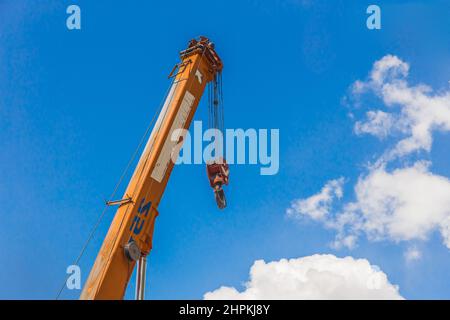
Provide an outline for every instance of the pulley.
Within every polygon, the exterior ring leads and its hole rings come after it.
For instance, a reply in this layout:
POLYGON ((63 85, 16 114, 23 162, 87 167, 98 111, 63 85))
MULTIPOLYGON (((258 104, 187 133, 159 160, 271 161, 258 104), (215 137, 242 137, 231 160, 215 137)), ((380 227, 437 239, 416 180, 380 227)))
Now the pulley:
POLYGON ((131 261, 135 261, 139 260, 141 256, 141 252, 140 249, 137 244, 134 240, 130 240, 124 247, 124 251, 127 258, 131 261))

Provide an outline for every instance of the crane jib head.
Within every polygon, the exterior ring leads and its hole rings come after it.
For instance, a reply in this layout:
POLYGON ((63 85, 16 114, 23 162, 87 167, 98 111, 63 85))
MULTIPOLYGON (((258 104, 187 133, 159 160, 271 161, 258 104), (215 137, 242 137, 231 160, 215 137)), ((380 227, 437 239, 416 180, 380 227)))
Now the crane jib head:
POLYGON ((223 64, 215 49, 215 46, 213 42, 211 42, 207 37, 201 36, 197 39, 192 39, 189 43, 187 49, 180 52, 180 56, 182 60, 184 60, 189 57, 195 54, 199 53, 203 55, 208 63, 210 67, 213 74, 222 72, 223 64))

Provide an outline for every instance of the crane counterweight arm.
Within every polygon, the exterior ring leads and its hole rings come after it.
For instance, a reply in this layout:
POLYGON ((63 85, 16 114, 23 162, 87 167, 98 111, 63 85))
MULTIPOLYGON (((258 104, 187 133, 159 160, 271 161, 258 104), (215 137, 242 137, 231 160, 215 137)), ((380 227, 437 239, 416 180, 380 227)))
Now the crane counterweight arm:
POLYGON ((178 151, 179 141, 173 138, 173 134, 182 131, 176 129, 188 129, 192 120, 207 83, 214 80, 215 75, 222 71, 222 63, 214 49, 214 44, 205 37, 201 37, 197 40, 191 40, 187 49, 180 53, 181 63, 172 72, 174 80, 162 109, 124 195, 123 199, 131 199, 120 204, 82 291, 80 299, 122 299, 137 260, 142 256, 148 255, 152 247, 152 242, 155 220, 158 215, 157 209, 174 165, 172 154, 178 151))

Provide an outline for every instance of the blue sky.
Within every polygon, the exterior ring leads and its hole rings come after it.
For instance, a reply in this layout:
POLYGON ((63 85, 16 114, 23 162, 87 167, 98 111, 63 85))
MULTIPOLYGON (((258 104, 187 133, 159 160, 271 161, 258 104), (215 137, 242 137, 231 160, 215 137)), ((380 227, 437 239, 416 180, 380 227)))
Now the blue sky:
MULTIPOLYGON (((258 259, 269 261, 323 253, 367 259, 386 273, 405 298, 450 298, 449 249, 444 246, 438 232, 429 233, 427 240, 413 242, 422 250, 422 259, 409 263, 402 257, 409 244, 402 241, 371 241, 362 235, 355 248, 335 250, 329 246, 335 235, 333 231, 309 220, 295 221, 286 217, 286 210, 294 199, 305 198, 317 193, 327 181, 343 176, 346 180, 345 190, 351 200, 353 186, 367 163, 385 150, 390 138, 381 142, 373 137, 356 135, 348 107, 342 102, 352 83, 367 76, 374 62, 391 53, 410 64, 409 82, 427 84, 438 91, 448 90, 450 69, 450 7, 447 1, 375 1, 382 9, 382 30, 366 29, 366 7, 374 1, 279 0, 275 1, 193 1, 188 5, 181 1, 64 1, 0 0, 0 241, 0 298, 54 299, 65 276, 65 269, 75 259, 113 188, 170 85, 167 76, 188 40, 202 34, 211 38, 224 62, 225 127, 230 128, 280 128, 280 172, 273 176, 259 176, 259 166, 232 166, 230 184, 226 191, 229 205, 225 211, 217 211, 203 165, 176 166, 159 208, 152 253, 149 257, 147 299, 181 298, 196 299, 223 285, 242 289, 251 265, 258 259), (68 31, 65 25, 68 4, 78 4, 82 11, 82 31, 68 31)), ((450 178, 448 131, 434 135, 433 151, 423 157, 432 161, 432 173, 450 178)), ((84 282, 115 211, 109 210, 80 264, 84 282)), ((197 111, 196 120, 207 120, 205 99, 197 111)), ((65 291, 62 298, 78 298, 79 292, 65 291)), ((125 297, 133 298, 133 279, 125 297)))

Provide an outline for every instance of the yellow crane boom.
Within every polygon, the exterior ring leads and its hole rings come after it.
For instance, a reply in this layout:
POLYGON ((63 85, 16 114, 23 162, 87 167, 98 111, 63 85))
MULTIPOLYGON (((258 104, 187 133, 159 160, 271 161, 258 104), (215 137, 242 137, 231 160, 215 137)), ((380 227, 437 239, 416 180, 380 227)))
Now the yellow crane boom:
POLYGON ((201 37, 197 40, 191 40, 186 50, 180 52, 181 62, 175 66, 171 73, 174 80, 160 114, 123 197, 99 252, 81 294, 80 299, 122 299, 136 263, 139 259, 148 255, 152 247, 153 230, 158 213, 157 209, 174 165, 173 154, 178 152, 177 147, 182 140, 181 133, 178 139, 173 139, 173 135, 181 131, 176 129, 188 129, 208 82, 213 81, 217 73, 222 71, 222 63, 214 48, 214 44, 205 37, 201 37))

